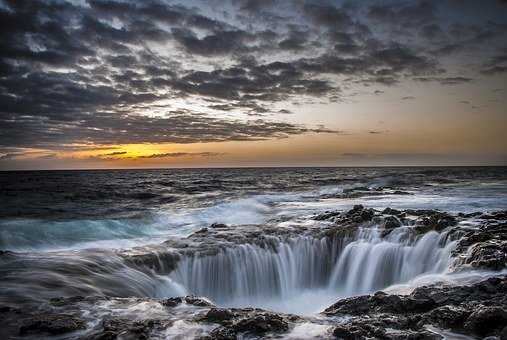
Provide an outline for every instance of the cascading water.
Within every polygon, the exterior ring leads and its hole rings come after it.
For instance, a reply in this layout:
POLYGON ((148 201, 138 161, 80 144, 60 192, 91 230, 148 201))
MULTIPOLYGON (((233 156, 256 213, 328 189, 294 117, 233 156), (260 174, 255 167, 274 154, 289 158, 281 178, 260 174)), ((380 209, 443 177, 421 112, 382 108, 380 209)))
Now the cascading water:
POLYGON ((327 237, 323 238, 299 237, 263 245, 246 244, 223 250, 214 255, 200 256, 199 254, 183 258, 178 267, 171 275, 172 279, 187 289, 187 293, 209 297, 217 303, 226 306, 256 306, 278 310, 305 313, 318 311, 333 298, 369 293, 399 283, 406 282, 422 274, 444 273, 449 266, 450 254, 455 242, 448 241, 446 233, 429 232, 417 238, 412 234, 409 227, 400 227, 385 237, 381 237, 381 229, 369 228, 359 229, 355 236, 349 238, 327 237), (303 304, 303 310, 297 310, 298 303, 288 301, 307 297, 310 293, 310 306, 303 304))

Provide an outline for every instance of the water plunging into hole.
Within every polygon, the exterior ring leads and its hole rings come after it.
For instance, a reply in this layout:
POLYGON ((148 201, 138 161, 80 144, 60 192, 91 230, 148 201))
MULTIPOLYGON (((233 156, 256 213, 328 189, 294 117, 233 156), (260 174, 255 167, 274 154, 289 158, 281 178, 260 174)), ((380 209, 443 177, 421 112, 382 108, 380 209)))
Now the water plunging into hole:
POLYGON ((454 243, 449 241, 445 233, 440 234, 432 231, 418 237, 414 236, 407 227, 401 227, 382 238, 380 229, 358 229, 357 233, 349 237, 326 237, 322 238, 300 237, 283 241, 276 239, 261 245, 245 244, 219 251, 215 255, 197 255, 184 257, 170 277, 186 289, 187 293, 208 297, 219 305, 229 307, 259 307, 277 311, 301 314, 312 314, 320 311, 338 298, 370 293, 394 284, 404 283, 422 274, 435 274, 444 273, 449 266, 450 256, 454 243))

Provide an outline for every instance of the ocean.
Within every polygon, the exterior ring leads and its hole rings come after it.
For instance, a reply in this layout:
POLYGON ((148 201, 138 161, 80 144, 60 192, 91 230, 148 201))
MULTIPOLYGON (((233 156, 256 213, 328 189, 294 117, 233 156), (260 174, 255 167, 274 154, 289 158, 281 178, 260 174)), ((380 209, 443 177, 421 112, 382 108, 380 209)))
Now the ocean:
MULTIPOLYGON (((331 239, 324 232, 335 226, 322 215, 358 210, 380 212, 387 208, 408 211, 435 211, 462 217, 461 227, 474 228, 474 221, 463 217, 507 209, 507 167, 416 167, 412 168, 267 168, 46 171, 0 172, 0 304, 41 308, 54 298, 81 296, 159 299, 189 295, 202 296, 223 307, 259 307, 278 312, 313 315, 340 298, 371 293, 379 289, 404 289, 444 279, 448 281, 495 275, 489 272, 468 271, 451 274, 451 254, 457 243, 448 230, 427 232, 423 235, 409 234, 410 218, 388 235, 375 226, 375 219, 352 236, 331 239)), ((104 304, 97 303, 79 310, 93 319, 104 313, 104 304)), ((158 316, 161 311, 151 305, 142 308, 143 315, 158 316)), ((122 315, 133 319, 137 306, 128 305, 122 315)), ((206 334, 206 328, 196 326, 191 331, 206 334)), ((88 332, 99 327, 90 321, 88 332)), ((186 324, 185 314, 177 319, 186 324)))

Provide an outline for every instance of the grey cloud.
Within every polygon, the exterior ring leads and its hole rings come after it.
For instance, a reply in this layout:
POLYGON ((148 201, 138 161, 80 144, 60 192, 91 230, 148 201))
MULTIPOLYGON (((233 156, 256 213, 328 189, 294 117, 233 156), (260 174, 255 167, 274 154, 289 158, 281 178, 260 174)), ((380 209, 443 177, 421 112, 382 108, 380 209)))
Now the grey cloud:
POLYGON ((475 79, 465 77, 461 77, 457 76, 459 77, 418 77, 414 78, 414 80, 422 82, 438 82, 443 85, 455 85, 472 82, 475 79))
POLYGON ((197 153, 189 152, 173 152, 171 153, 161 153, 139 156, 133 158, 138 159, 144 159, 163 158, 167 158, 188 157, 193 157, 197 156, 204 157, 213 157, 225 155, 223 153, 211 152, 201 152, 197 153))
MULTIPOLYGON (((233 0, 233 14, 255 18, 242 25, 237 16, 215 16, 216 11, 199 11, 198 6, 174 5, 162 0, 137 1, 89 0, 85 3, 47 0, 32 2, 6 0, 0 10, 0 144, 3 149, 18 147, 70 148, 68 144, 80 142, 93 148, 95 144, 162 142, 184 143, 214 141, 267 139, 312 132, 333 132, 325 128, 312 128, 288 123, 221 118, 171 107, 166 103, 174 99, 205 102, 205 106, 229 115, 239 113, 248 115, 283 114, 288 113, 278 109, 288 102, 299 103, 310 100, 335 101, 345 96, 339 84, 395 85, 406 79, 452 85, 471 82, 471 78, 460 75, 451 78, 443 75, 438 57, 459 52, 482 41, 495 42, 505 30, 505 23, 489 22, 479 27, 450 23, 447 31, 436 15, 437 2, 395 2, 391 5, 372 6, 368 3, 340 7, 331 3, 233 0), (376 29, 391 27, 390 21, 417 27, 423 37, 436 41, 434 51, 425 52, 416 44, 392 42, 390 38, 378 33, 376 29), (160 117, 155 118, 141 115, 159 109, 160 117), (283 8, 285 13, 277 13, 278 7, 283 8), (366 18, 356 13, 367 13, 366 18), (456 41, 446 40, 447 35, 456 41)), ((505 51, 498 50, 490 62, 482 66, 484 74, 505 73, 505 51)), ((398 36, 417 40, 419 36, 407 31, 398 36)))

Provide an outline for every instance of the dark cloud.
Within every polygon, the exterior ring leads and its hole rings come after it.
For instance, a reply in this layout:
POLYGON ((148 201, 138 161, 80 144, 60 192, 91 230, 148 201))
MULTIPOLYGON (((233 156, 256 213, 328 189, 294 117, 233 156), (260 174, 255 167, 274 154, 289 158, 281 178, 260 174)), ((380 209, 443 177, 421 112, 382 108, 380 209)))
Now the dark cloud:
POLYGON ((139 159, 166 158, 187 157, 193 157, 197 156, 202 157, 213 157, 225 155, 223 153, 209 152, 201 152, 197 153, 187 152, 173 152, 171 153, 161 153, 146 155, 134 157, 132 158, 139 159))
POLYGON ((464 77, 418 77, 414 78, 414 80, 422 82, 438 82, 443 85, 455 85, 472 82, 475 79, 464 77))
MULTIPOLYGON (((442 17, 443 4, 435 1, 395 1, 388 4, 356 3, 342 6, 337 2, 250 0, 233 0, 226 13, 214 9, 212 2, 176 5, 164 0, 133 1, 89 0, 82 2, 43 0, 32 2, 5 0, 0 7, 0 148, 71 148, 71 144, 80 143, 82 148, 105 144, 173 142, 180 143, 278 138, 305 133, 335 133, 324 127, 314 128, 276 121, 252 120, 252 116, 291 113, 281 107, 288 103, 340 101, 346 94, 344 89, 355 86, 394 86, 408 79, 451 85, 471 82, 472 78, 456 72, 445 72, 439 59, 463 52, 488 53, 488 62, 477 67, 483 75, 503 74, 507 71, 505 51, 498 42, 505 36, 507 24, 498 17, 471 25, 455 16, 442 17), (203 108, 202 113, 173 106, 182 100, 203 108), (489 43, 490 50, 476 47, 489 43)), ((381 90, 371 88, 374 94, 381 94, 381 90)))
POLYGON ((118 152, 113 152, 99 155, 99 157, 108 156, 115 156, 124 155, 128 153, 125 151, 116 151, 118 152))

